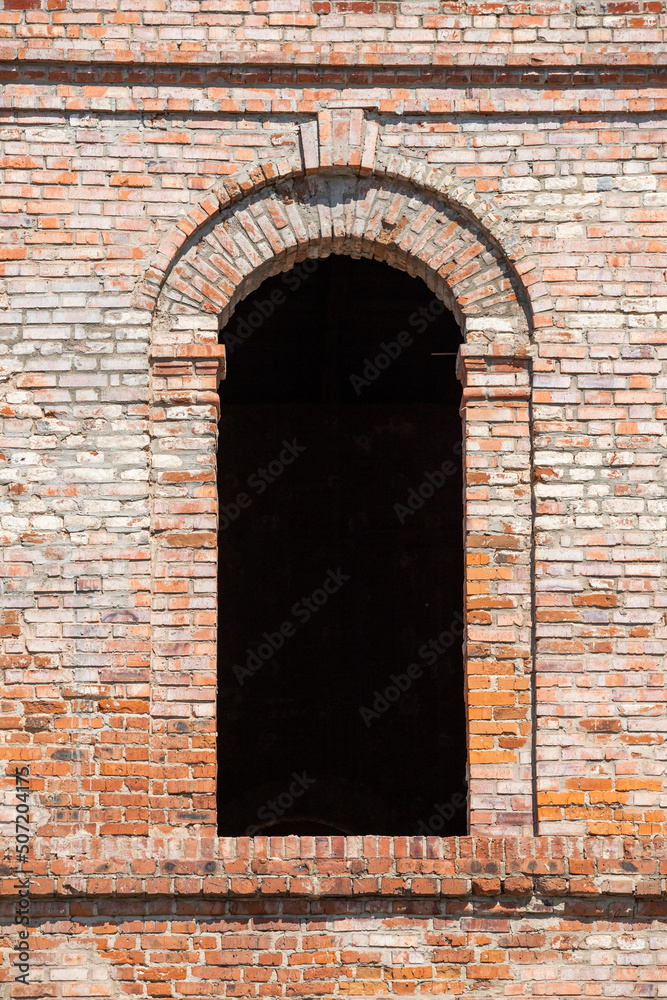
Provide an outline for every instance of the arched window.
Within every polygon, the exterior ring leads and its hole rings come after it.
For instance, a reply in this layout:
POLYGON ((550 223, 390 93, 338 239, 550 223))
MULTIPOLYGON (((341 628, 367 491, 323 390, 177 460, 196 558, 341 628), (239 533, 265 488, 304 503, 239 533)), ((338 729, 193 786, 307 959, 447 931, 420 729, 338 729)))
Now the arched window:
MULTIPOLYGON (((381 817, 389 798, 404 800, 434 760, 433 774, 452 771, 451 755, 421 751, 420 770, 409 774, 405 762, 415 760, 396 726, 377 750, 365 752, 336 712, 344 693, 354 692, 355 708, 377 711, 352 689, 354 681, 382 707, 398 664, 420 664, 412 658, 426 642, 449 647, 449 623, 433 638, 425 618, 409 612, 409 575, 391 592, 402 595, 402 603, 385 602, 384 627, 354 604, 344 621, 345 588, 320 610, 338 614, 341 622, 320 643, 320 655, 312 653, 325 619, 320 611, 263 660, 259 652, 272 613, 288 632, 295 602, 271 606, 253 618, 263 574, 273 582, 261 589, 289 601, 292 592, 267 567, 272 545, 253 556, 251 539, 234 564, 232 544, 224 534, 266 505, 269 519, 279 517, 279 491, 298 481, 301 459, 290 466, 297 479, 278 476, 257 494, 248 479, 270 463, 281 461, 284 438, 251 449, 252 427, 261 406, 343 406, 346 398, 362 413, 372 405, 421 406, 432 377, 451 378, 451 397, 458 397, 450 349, 457 346, 458 334, 428 346, 437 323, 418 329, 419 310, 434 300, 414 278, 419 276, 439 302, 447 303, 464 333, 455 370, 462 382, 465 585, 464 674, 467 730, 468 823, 471 836, 532 835, 537 828, 532 319, 515 261, 518 249, 510 227, 446 173, 379 151, 373 162, 371 123, 364 134, 371 144, 353 170, 343 144, 332 157, 327 142, 332 138, 323 118, 324 169, 318 171, 307 134, 303 169, 280 163, 279 179, 270 166, 229 180, 168 234, 136 298, 151 313, 152 686, 151 724, 160 754, 175 754, 182 765, 178 788, 151 796, 151 823, 209 831, 219 814, 218 830, 279 830, 288 813, 257 805, 257 787, 285 802, 301 797, 291 771, 256 782, 248 770, 250 736, 260 734, 260 703, 244 716, 245 685, 224 689, 235 665, 252 671, 254 651, 262 662, 258 675, 268 677, 301 642, 314 644, 303 655, 320 688, 307 688, 319 705, 329 696, 347 781, 354 761, 372 777, 371 761, 392 794, 382 791, 370 819, 376 824, 399 826, 381 817), (342 276, 318 286, 318 271, 304 280, 306 262, 342 253, 356 259, 327 265, 360 276, 370 256, 384 271, 369 319, 354 326, 373 285, 366 277, 356 293, 345 294, 342 276), (225 369, 220 330, 230 345, 230 368, 238 373, 222 388, 224 408, 233 407, 242 432, 234 433, 229 412, 218 430, 220 399, 215 391, 225 369), (352 643, 351 653, 338 656, 338 673, 327 689, 324 650, 340 635, 352 643), (217 461, 221 480, 221 541, 229 546, 218 561, 218 490, 212 485, 217 461), (389 629, 410 621, 421 634, 391 642, 389 629), (375 660, 359 653, 373 624, 375 660), (227 575, 217 604, 213 579, 219 565, 227 575), (220 797, 215 795, 216 738, 220 739, 220 797), (392 357, 414 330, 414 346, 392 357), (222 679, 218 717, 215 709, 217 673, 222 679), (413 301, 399 282, 428 298, 413 301), (393 386, 414 395, 383 396, 393 386), (285 323, 286 333, 273 333, 273 323, 285 323), (382 636, 391 654, 378 653, 382 636), (304 309, 306 323, 289 314, 304 309), (262 395, 262 385, 284 396, 262 395)), ((434 488, 430 456, 418 449, 436 440, 435 423, 407 449, 391 506, 422 526, 446 494, 434 488)), ((436 535, 461 521, 444 513, 427 537, 425 556, 416 562, 429 580, 428 559, 437 559, 438 571, 454 578, 454 544, 447 548, 436 535)), ((408 828, 446 834, 452 804, 437 795, 426 825, 413 814, 408 828)), ((296 720, 303 747, 322 742, 322 726, 308 740, 304 721, 312 716, 291 702, 269 717, 296 720)), ((321 509, 342 511, 358 494, 327 483, 321 509)), ((318 829, 369 828, 331 817, 336 810, 324 802, 318 829)), ((422 728, 442 733, 445 744, 454 732, 429 724, 429 713, 442 699, 423 696, 422 728)), ((267 724, 263 747, 254 753, 288 763, 267 745, 279 732, 267 724)), ((291 581, 300 599, 323 587, 313 579, 291 581)), ((413 684, 395 700, 404 714, 419 686, 413 684)), ((350 786, 342 785, 336 800, 352 811, 350 786)), ((380 710, 372 726, 396 717, 393 707, 380 710)), ((426 815, 430 795, 415 795, 426 815)), ((521 273, 531 274, 531 261, 518 260, 521 273)), ((379 559, 371 561, 389 591, 379 559)), ((330 800, 335 780, 321 781, 330 800)), ((293 559, 282 565, 305 567, 308 561, 293 559)), ((351 546, 361 560, 364 545, 351 546)))
POLYGON ((466 833, 466 735, 462 654, 463 556, 460 388, 454 367, 461 334, 452 315, 421 281, 378 261, 332 256, 307 260, 264 283, 241 303, 221 335, 227 347, 228 375, 221 392, 218 456, 219 538, 218 693, 218 819, 219 833, 452 835, 466 833))

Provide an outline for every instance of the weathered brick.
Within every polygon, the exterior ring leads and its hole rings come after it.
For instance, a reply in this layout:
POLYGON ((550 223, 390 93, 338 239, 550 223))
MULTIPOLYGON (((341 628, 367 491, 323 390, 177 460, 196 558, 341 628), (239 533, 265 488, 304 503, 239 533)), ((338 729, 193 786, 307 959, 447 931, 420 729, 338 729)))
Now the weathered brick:
POLYGON ((82 0, 72 14, 63 0, 5 0, 0 229, 0 412, 2 583, 0 722, 7 808, 14 764, 30 763, 33 829, 35 997, 136 995, 277 996, 491 991, 492 995, 573 994, 663 989, 665 783, 664 656, 667 605, 661 589, 667 521, 664 476, 666 293, 664 77, 658 66, 665 42, 664 6, 656 0, 509 5, 505 0, 405 3, 400 0, 307 0, 227 5, 135 4, 132 11, 82 0), (466 483, 466 664, 470 836, 451 843, 434 838, 217 838, 215 823, 215 518, 216 386, 225 365, 217 334, 237 299, 270 273, 331 251, 368 254, 424 277, 466 327, 461 357, 466 483), (526 932, 522 898, 534 894, 559 915, 532 910, 526 932), (641 955, 639 987, 627 957, 641 955))

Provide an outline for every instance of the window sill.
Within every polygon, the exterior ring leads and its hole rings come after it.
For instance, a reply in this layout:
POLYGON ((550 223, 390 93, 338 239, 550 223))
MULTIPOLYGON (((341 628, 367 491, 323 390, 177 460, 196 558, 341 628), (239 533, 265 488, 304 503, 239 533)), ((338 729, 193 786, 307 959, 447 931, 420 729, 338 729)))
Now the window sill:
MULTIPOLYGON (((30 859, 31 895, 54 896, 218 896, 230 898, 305 897, 395 897, 428 898, 504 896, 516 898, 613 895, 653 898, 667 895, 665 844, 662 838, 583 837, 493 838, 317 837, 257 838, 172 837, 159 834, 152 837, 75 837, 58 840, 35 837, 30 859)), ((14 841, 3 840, 2 895, 16 895, 14 841)))

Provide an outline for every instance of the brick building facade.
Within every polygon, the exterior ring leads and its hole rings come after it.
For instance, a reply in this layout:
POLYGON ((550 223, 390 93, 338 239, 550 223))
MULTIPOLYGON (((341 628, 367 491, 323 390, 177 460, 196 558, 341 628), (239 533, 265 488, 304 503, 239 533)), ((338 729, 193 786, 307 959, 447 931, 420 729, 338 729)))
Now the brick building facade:
POLYGON ((481 2, 338 0, 5 1, 0 16, 0 285, 2 628, 3 921, 0 997, 311 997, 451 994, 466 997, 667 997, 665 618, 667 347, 666 7, 660 0, 481 2), (465 340, 459 352, 465 471, 465 674, 468 771, 468 837, 363 836, 218 837, 216 822, 216 442, 224 350, 219 335, 238 304, 270 276, 330 253, 370 257, 419 277, 455 316, 465 340), (30 985, 17 982, 15 770, 30 769, 30 985))

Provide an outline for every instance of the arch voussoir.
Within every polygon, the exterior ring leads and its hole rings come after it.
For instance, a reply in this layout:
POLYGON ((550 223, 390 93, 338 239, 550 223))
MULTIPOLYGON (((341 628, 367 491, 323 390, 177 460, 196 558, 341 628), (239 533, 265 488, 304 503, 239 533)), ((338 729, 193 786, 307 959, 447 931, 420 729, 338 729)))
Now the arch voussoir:
MULTIPOLYGON (((489 310, 502 317, 514 336, 527 344, 528 320, 522 284, 500 248, 480 224, 474 224, 467 214, 478 200, 467 192, 459 193, 467 212, 443 198, 443 172, 390 157, 379 177, 331 173, 292 177, 270 184, 265 173, 257 168, 244 178, 224 182, 224 197, 216 196, 219 207, 227 200, 227 207, 208 219, 197 240, 193 238, 171 270, 166 270, 158 301, 159 314, 200 312, 217 315, 222 323, 227 322, 237 303, 271 275, 288 268, 306 256, 322 257, 332 253, 373 257, 422 278, 455 314, 464 330, 468 317, 489 310)), ((150 274, 153 282, 164 268, 164 254, 150 274)), ((194 216, 183 229, 183 237, 195 220, 194 216)))

